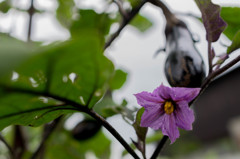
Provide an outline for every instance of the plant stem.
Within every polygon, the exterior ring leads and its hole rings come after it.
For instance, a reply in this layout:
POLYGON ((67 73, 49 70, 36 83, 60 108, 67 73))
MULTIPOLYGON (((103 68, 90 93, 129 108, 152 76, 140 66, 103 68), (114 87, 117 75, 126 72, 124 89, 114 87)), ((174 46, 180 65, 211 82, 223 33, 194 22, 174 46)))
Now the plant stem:
POLYGON ((26 135, 23 127, 19 125, 14 125, 13 144, 13 150, 14 154, 13 158, 16 159, 22 159, 22 158, 24 154, 27 150, 28 145, 27 141, 27 137, 26 135))
POLYGON ((117 0, 113 0, 112 2, 116 4, 118 7, 119 11, 123 18, 127 18, 128 16, 128 15, 124 9, 121 2, 117 0))
POLYGON ((240 61, 240 55, 238 56, 234 59, 224 66, 213 72, 213 77, 215 77, 224 72, 230 68, 238 62, 240 61))
POLYGON ((146 157, 146 141, 144 139, 143 144, 143 150, 142 154, 144 159, 148 159, 146 157))
POLYGON ((212 62, 213 58, 212 54, 212 50, 211 43, 212 42, 208 41, 208 60, 209 70, 208 74, 211 74, 212 72, 212 67, 213 69, 212 62))
POLYGON ((168 136, 163 136, 163 137, 158 144, 155 150, 150 159, 156 159, 161 151, 164 145, 168 139, 168 136))
POLYGON ((14 155, 14 152, 12 148, 0 133, 0 141, 2 141, 9 151, 10 157, 11 155, 11 159, 14 155))
POLYGON ((30 8, 28 9, 29 19, 28 29, 27 40, 30 41, 31 41, 32 26, 32 22, 33 16, 35 12, 35 9, 33 3, 34 0, 31 0, 30 8))
POLYGON ((108 48, 112 43, 119 35, 121 32, 125 27, 138 13, 142 7, 147 1, 148 0, 142 0, 142 1, 136 8, 132 9, 132 11, 131 12, 126 15, 128 16, 124 16, 121 23, 120 24, 119 28, 118 29, 105 44, 104 49, 108 48))
POLYGON ((217 70, 212 72, 212 73, 208 75, 201 86, 201 90, 198 96, 188 104, 191 105, 201 94, 213 80, 216 77, 230 68, 238 62, 240 61, 240 55, 234 59, 227 64, 221 68, 217 69, 217 70))
POLYGON ((91 109, 89 109, 88 113, 86 114, 88 114, 94 118, 98 121, 113 135, 122 145, 135 159, 140 159, 133 149, 132 149, 115 129, 101 116, 91 109))
POLYGON ((164 15, 167 22, 167 26, 170 26, 171 27, 177 24, 178 22, 179 24, 179 21, 176 17, 168 8, 162 1, 158 0, 149 0, 149 2, 158 7, 162 9, 164 15))
POLYGON ((53 132, 57 126, 60 121, 60 120, 62 116, 59 117, 52 122, 52 123, 48 125, 46 124, 45 126, 42 140, 38 148, 37 149, 33 154, 31 158, 32 159, 36 159, 38 156, 39 155, 41 154, 42 155, 41 153, 44 149, 45 144, 47 140, 53 132))

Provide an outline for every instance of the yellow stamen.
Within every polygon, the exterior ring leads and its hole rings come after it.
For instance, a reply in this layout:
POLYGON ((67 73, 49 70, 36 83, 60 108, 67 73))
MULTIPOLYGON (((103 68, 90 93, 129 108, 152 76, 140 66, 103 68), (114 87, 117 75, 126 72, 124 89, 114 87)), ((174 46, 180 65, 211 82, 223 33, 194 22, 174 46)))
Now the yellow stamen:
POLYGON ((172 102, 170 101, 166 101, 164 105, 164 110, 166 114, 171 114, 174 110, 174 106, 172 102))

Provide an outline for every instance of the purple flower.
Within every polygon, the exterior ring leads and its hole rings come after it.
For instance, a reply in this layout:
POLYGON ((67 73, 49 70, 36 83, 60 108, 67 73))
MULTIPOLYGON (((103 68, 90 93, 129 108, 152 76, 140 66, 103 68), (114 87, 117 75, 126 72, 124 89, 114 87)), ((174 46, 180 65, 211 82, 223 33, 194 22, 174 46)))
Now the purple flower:
POLYGON ((161 85, 152 92, 153 93, 143 92, 135 94, 138 104, 144 107, 145 110, 142 116, 140 126, 145 127, 150 127, 156 130, 161 129, 163 134, 169 137, 172 143, 180 136, 179 132, 178 127, 182 129, 188 130, 192 130, 192 124, 194 121, 194 115, 193 110, 190 109, 188 103, 192 100, 199 94, 200 88, 193 88, 175 87, 171 88, 161 85))

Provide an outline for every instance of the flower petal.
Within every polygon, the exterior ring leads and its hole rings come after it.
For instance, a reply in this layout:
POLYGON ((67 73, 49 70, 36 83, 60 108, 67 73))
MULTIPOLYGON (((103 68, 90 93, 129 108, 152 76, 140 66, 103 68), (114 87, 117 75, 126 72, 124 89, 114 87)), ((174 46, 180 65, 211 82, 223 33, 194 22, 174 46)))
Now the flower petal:
POLYGON ((135 94, 135 95, 137 99, 137 103, 142 106, 146 108, 149 107, 160 107, 161 104, 163 100, 162 98, 155 96, 151 93, 145 92, 140 92, 142 93, 135 94))
POLYGON ((170 95, 172 91, 170 87, 164 86, 162 83, 160 86, 156 88, 153 92, 154 95, 164 99, 165 100, 169 99, 172 97, 170 95))
POLYGON ((172 90, 173 91, 169 93, 171 93, 171 98, 175 101, 180 101, 184 100, 188 102, 192 101, 199 93, 201 89, 199 88, 191 88, 177 87, 173 87, 172 90))
POLYGON ((145 127, 150 127, 156 130, 160 128, 158 127, 160 123, 159 124, 158 119, 162 116, 163 112, 160 107, 153 108, 147 107, 149 108, 145 108, 145 110, 141 118, 141 122, 140 126, 145 127))
POLYGON ((193 110, 190 109, 187 102, 185 101, 181 101, 177 103, 177 108, 174 112, 175 120, 176 120, 176 124, 179 128, 187 130, 192 130, 192 123, 194 122, 195 118, 194 119, 194 114, 193 110))
POLYGON ((180 135, 179 131, 176 125, 175 118, 173 114, 173 113, 169 115, 167 114, 164 115, 164 122, 162 127, 162 131, 163 135, 164 135, 168 136, 171 141, 171 145, 174 141, 175 143, 175 141, 180 135))
POLYGON ((151 124, 149 124, 149 128, 150 127, 155 130, 157 130, 162 129, 162 128, 164 121, 164 111, 161 109, 163 111, 159 112, 158 117, 157 119, 156 117, 154 122, 153 120, 151 124))

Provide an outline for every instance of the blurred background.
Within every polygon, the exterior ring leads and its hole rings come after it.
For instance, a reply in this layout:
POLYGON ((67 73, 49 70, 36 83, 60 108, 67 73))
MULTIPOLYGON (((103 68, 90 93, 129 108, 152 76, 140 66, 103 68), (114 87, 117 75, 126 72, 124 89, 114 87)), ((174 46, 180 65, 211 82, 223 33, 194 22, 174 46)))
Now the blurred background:
MULTIPOLYGON (((213 82, 197 101, 194 106, 196 117, 193 132, 181 132, 181 137, 172 145, 166 144, 163 154, 164 158, 178 158, 205 159, 227 158, 231 159, 240 158, 240 108, 239 89, 240 74, 239 63, 234 68, 213 82)), ((164 63, 166 56, 164 52, 155 57, 153 56, 157 50, 165 46, 165 38, 164 33, 165 19, 160 9, 150 4, 146 4, 140 11, 140 15, 145 18, 137 28, 134 24, 126 26, 110 47, 107 48, 104 53, 109 59, 113 61, 115 68, 123 70, 127 73, 127 79, 124 85, 120 89, 113 92, 113 98, 116 103, 120 104, 125 99, 128 103, 128 107, 132 108, 139 107, 133 94, 143 91, 152 91, 162 83, 167 86, 168 83, 163 72, 164 63)), ((61 0, 34 0, 33 3, 34 12, 31 12, 31 0, 0 0, 0 32, 25 42, 30 41, 46 45, 60 41, 64 41, 71 38, 71 34, 68 28, 68 20, 58 18, 64 15, 67 19, 68 15, 64 13, 60 14, 62 10, 58 9, 64 4, 61 0), (29 24, 31 16, 31 27, 29 32, 29 24)), ((164 2, 180 19, 184 20, 195 38, 200 40, 196 46, 207 65, 207 43, 205 39, 205 31, 201 22, 192 16, 186 15, 187 13, 200 17, 200 12, 193 0, 169 0, 164 2)), ((114 13, 118 11, 118 7, 114 4, 109 5, 111 1, 105 0, 74 0, 69 5, 74 5, 76 9, 91 9, 98 13, 106 12, 116 17, 114 13)), ((107 118, 108 120, 130 144, 131 139, 136 140, 134 129, 125 122, 120 115, 107 118)), ((114 159, 127 158, 132 158, 127 155, 122 157, 123 148, 108 132, 103 129, 108 138, 112 141, 110 158, 114 159)), ((213 44, 216 54, 222 54, 227 50, 224 45, 228 45, 232 42, 223 34, 219 41, 213 44)), ((71 116, 65 123, 65 127, 69 130, 73 129, 79 121, 83 120, 83 116, 77 112, 71 116)), ((240 1, 236 0, 213 0, 213 2, 225 7, 240 7, 240 1)), ((147 146, 147 157, 152 154, 156 142, 153 142, 147 146)), ((5 159, 6 148, 0 142, 0 158, 5 159)), ((86 151, 85 157, 89 159, 97 158, 92 151, 86 151)), ((118 27, 117 21, 111 25, 110 34, 115 32, 118 27)), ((231 59, 240 54, 239 49, 231 58, 231 59)), ((5 48, 9 48, 13 47, 10 41, 5 48)), ((150 130, 148 134, 150 136, 156 133, 150 130)), ((3 133, 7 134, 10 130, 4 129, 3 133)), ((69 7, 66 2, 64 7, 69 7)), ((34 135, 37 130, 34 130, 32 136, 34 135)), ((127 2, 126 8, 130 7, 127 2)), ((240 19, 238 24, 240 29, 240 19)), ((0 43, 0 48, 4 47, 0 43)))

